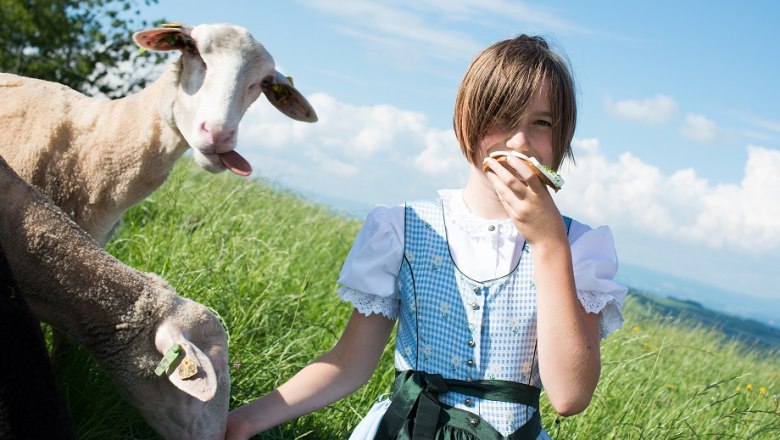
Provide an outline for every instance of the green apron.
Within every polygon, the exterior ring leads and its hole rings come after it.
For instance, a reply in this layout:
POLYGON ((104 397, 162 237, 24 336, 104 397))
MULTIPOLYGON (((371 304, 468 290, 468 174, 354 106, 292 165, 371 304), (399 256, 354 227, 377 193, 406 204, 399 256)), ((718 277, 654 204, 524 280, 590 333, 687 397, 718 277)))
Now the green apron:
POLYGON ((380 423, 375 440, 503 440, 535 440, 541 430, 541 423, 538 409, 540 389, 529 385, 515 382, 492 380, 468 381, 445 379, 440 375, 408 370, 397 373, 390 405, 380 423), (482 421, 478 415, 443 404, 438 399, 438 395, 451 391, 483 399, 524 404, 536 409, 533 416, 519 429, 505 437, 488 423, 482 421))

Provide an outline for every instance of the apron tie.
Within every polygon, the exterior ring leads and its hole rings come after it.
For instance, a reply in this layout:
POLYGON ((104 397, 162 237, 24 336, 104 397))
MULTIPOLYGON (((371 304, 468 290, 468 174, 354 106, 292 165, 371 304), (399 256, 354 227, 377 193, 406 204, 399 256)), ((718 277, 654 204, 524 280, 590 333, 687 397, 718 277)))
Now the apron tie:
POLYGON ((521 403, 537 409, 531 419, 515 433, 507 438, 535 438, 541 428, 540 419, 538 410, 540 389, 523 383, 490 380, 472 381, 471 382, 444 378, 439 374, 431 374, 423 371, 405 370, 396 373, 391 402, 378 427, 375 440, 429 440, 434 438, 443 409, 438 396, 449 391, 486 399, 506 402, 521 403))
POLYGON ((420 371, 407 370, 398 374, 395 381, 392 401, 387 410, 386 415, 382 420, 377 431, 376 440, 390 440, 396 438, 406 440, 431 440, 434 436, 441 407, 437 396, 448 391, 447 385, 443 377, 438 374, 430 374, 420 371), (415 423, 412 436, 410 439, 405 433, 413 431, 401 428, 413 419, 415 423), (415 415, 411 417, 412 412, 416 410, 415 415))

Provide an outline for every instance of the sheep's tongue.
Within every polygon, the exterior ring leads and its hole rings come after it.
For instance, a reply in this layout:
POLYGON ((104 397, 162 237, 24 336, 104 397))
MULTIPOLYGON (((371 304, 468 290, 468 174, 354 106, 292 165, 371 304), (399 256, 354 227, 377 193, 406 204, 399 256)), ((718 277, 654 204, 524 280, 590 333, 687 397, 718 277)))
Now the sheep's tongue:
POLYGON ((220 161, 227 169, 238 175, 245 176, 249 176, 252 171, 251 165, 249 163, 245 158, 235 151, 231 151, 219 154, 220 161))

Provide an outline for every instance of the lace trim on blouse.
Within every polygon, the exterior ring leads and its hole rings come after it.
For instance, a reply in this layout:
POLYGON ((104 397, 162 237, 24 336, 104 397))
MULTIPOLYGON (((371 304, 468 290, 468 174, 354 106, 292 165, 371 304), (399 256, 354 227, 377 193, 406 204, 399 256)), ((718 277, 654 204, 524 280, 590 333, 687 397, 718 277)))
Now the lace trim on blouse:
POLYGON ((601 340, 605 338, 610 334, 622 327, 623 319, 620 305, 617 299, 608 293, 597 292, 586 290, 577 290, 577 297, 587 313, 599 313, 600 331, 601 340))
POLYGON ((342 286, 338 292, 342 300, 350 302, 357 311, 367 317, 372 313, 381 314, 390 319, 396 319, 398 315, 400 307, 400 302, 398 296, 382 296, 369 294, 342 286))

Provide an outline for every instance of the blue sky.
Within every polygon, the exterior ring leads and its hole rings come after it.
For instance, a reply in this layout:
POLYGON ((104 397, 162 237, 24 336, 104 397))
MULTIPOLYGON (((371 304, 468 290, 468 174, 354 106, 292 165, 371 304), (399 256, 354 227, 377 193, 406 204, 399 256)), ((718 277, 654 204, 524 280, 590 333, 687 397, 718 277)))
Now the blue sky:
POLYGON ((555 196, 561 211, 592 225, 609 224, 613 229, 621 262, 688 278, 740 293, 746 305, 772 303, 780 313, 780 110, 779 3, 772 1, 656 1, 652 2, 562 1, 526 2, 495 0, 338 1, 163 1, 142 10, 146 19, 164 18, 189 24, 228 22, 245 26, 273 54, 279 70, 295 79, 296 86, 313 104, 321 120, 312 125, 285 119, 262 98, 248 110, 240 129, 238 150, 254 164, 255 175, 297 190, 309 197, 361 216, 374 204, 396 204, 406 200, 434 196, 437 189, 457 187, 465 182, 465 165, 452 132, 452 106, 460 77, 476 52, 498 40, 523 33, 544 35, 570 59, 578 86, 579 119, 575 139, 576 165, 563 166, 567 186, 555 196))

